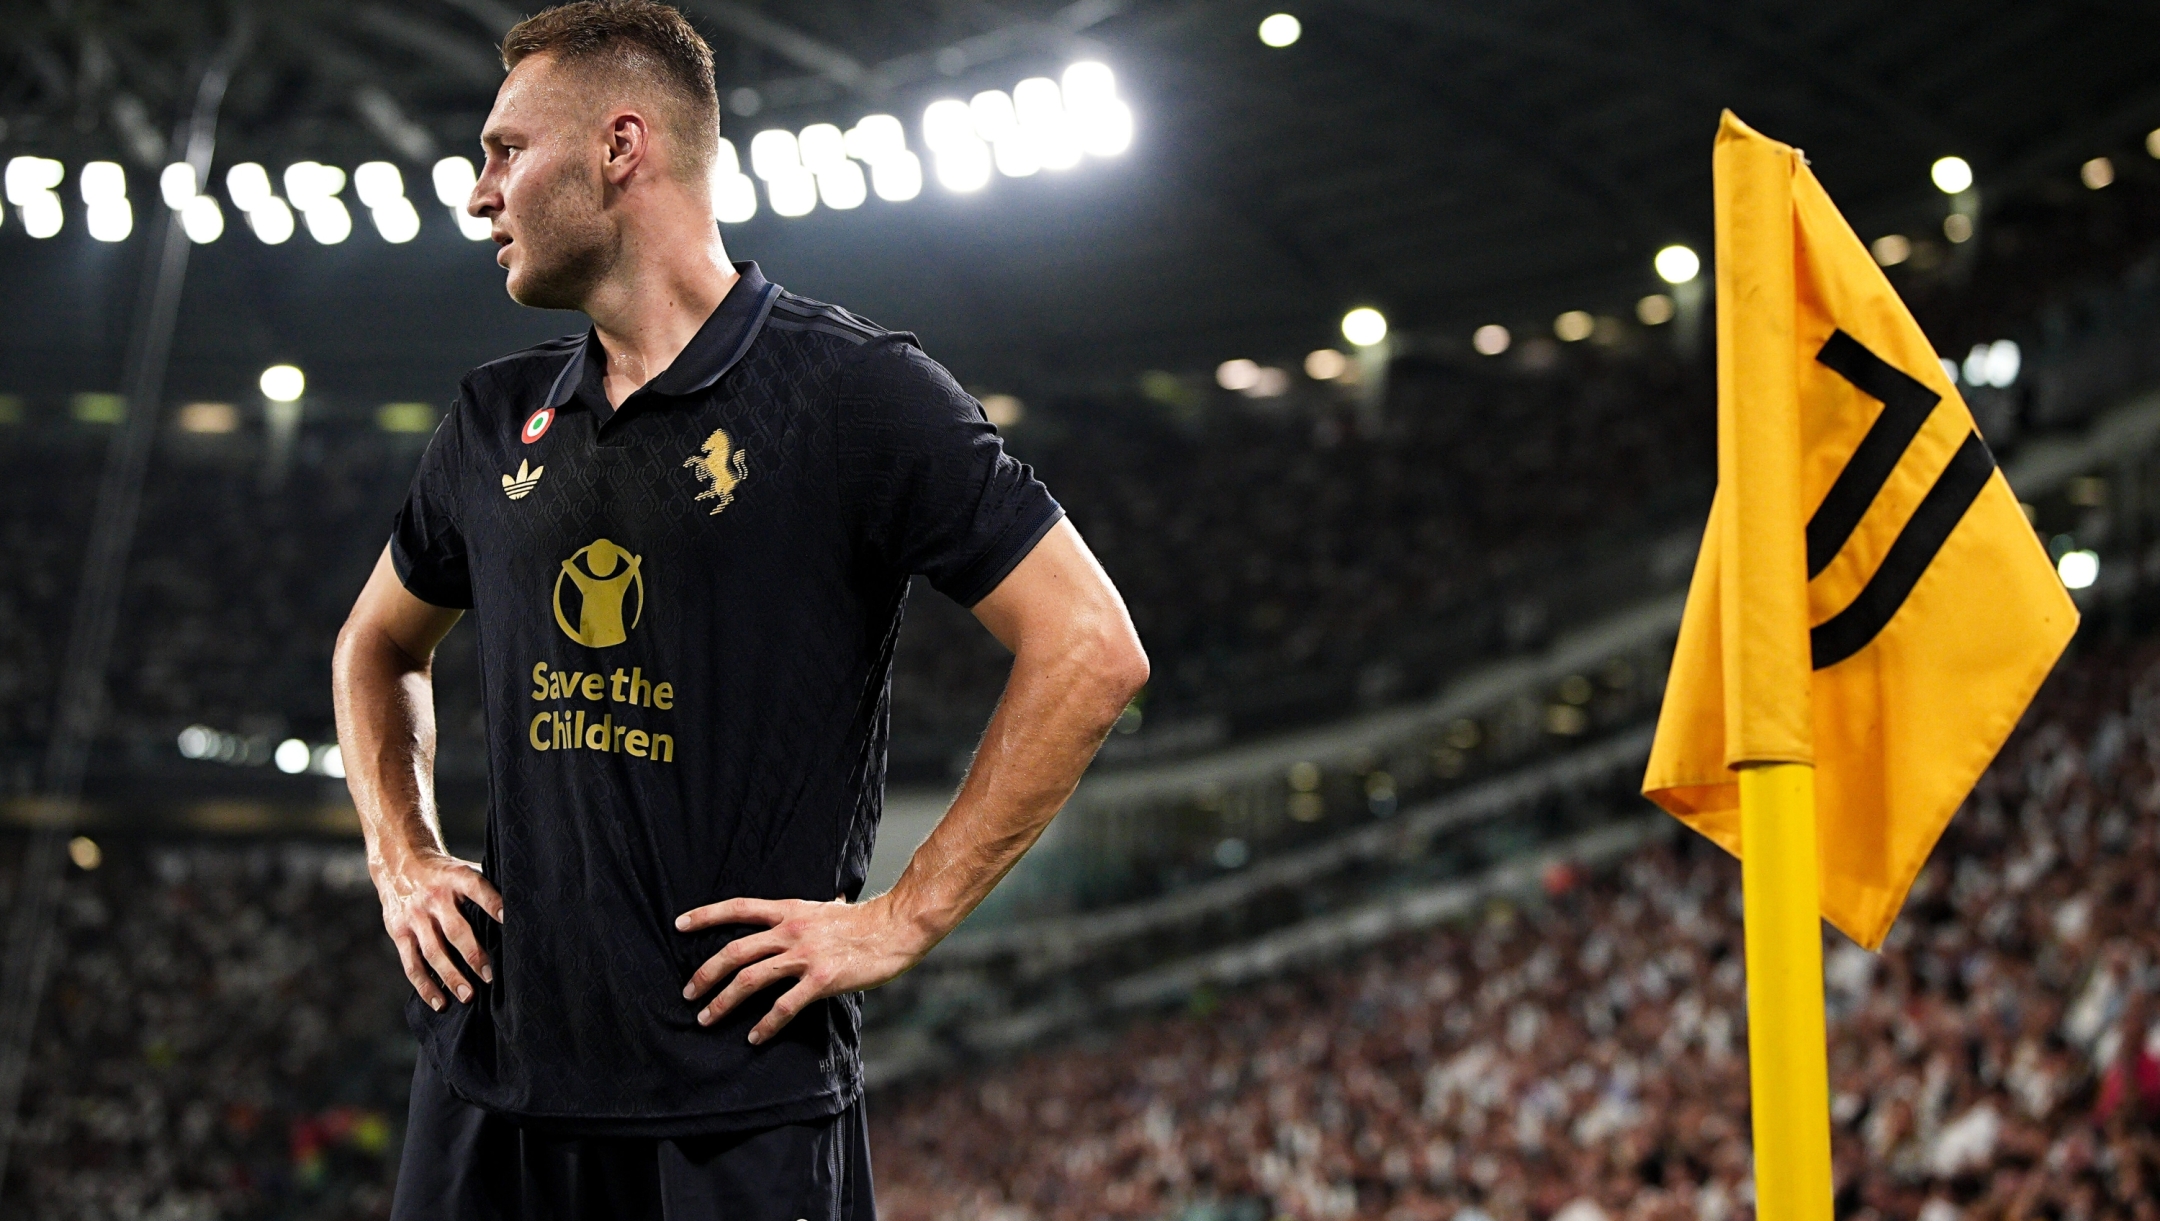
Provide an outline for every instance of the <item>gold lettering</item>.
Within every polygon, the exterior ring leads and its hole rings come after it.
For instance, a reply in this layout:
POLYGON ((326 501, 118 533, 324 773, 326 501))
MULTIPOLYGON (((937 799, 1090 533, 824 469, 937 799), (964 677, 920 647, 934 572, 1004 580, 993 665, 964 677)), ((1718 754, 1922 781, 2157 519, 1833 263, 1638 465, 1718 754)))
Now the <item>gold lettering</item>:
POLYGON ((672 708, 673 695, 672 684, 665 682, 660 682, 654 686, 653 691, 652 705, 663 710, 668 710, 672 708))
POLYGON ((532 671, 532 679, 535 684, 535 690, 531 697, 534 701, 540 701, 546 699, 549 693, 549 685, 546 678, 547 666, 545 662, 537 662, 532 671))
POLYGON ((585 675, 582 684, 582 692, 585 699, 592 701, 598 701, 603 697, 604 687, 604 680, 601 674, 596 672, 585 675))
POLYGON ((653 733, 652 738, 651 756, 655 761, 666 762, 672 762, 674 740, 670 734, 653 733))
POLYGON ((542 737, 541 732, 543 724, 550 723, 550 714, 543 710, 532 719, 529 729, 529 740, 534 749, 543 751, 551 748, 552 742, 542 737))
POLYGON ((571 737, 573 747, 581 747, 585 745, 586 736, 585 715, 584 711, 580 710, 575 713, 571 737))
POLYGON ((624 745, 627 752, 633 756, 642 758, 647 756, 647 749, 649 741, 648 735, 644 730, 632 729, 627 732, 624 745))
POLYGON ((614 702, 623 702, 625 698, 623 690, 627 677, 623 671, 619 668, 612 673, 609 695, 610 700, 614 702))
POLYGON ((641 678, 641 668, 632 668, 629 688, 630 696, 629 703, 641 706, 650 706, 653 688, 653 684, 641 678))
POLYGON ((555 747, 565 749, 573 748, 576 744, 570 733, 569 719, 563 712, 553 712, 555 747))
POLYGON ((588 725, 585 731, 584 746, 591 750, 605 751, 609 749, 610 737, 608 721, 604 718, 588 725))
POLYGON ((613 744, 610 750, 621 752, 623 739, 628 730, 626 726, 617 723, 613 728, 613 744))

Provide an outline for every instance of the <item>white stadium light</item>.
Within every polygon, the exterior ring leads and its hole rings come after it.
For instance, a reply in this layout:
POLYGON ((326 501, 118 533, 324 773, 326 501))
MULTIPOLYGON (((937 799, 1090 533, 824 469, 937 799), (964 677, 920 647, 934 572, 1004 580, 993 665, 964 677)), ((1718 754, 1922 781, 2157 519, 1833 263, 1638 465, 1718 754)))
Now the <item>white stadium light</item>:
POLYGON ((1302 24, 1296 16, 1286 13, 1275 13, 1263 19, 1258 28, 1258 35, 1263 44, 1272 48, 1284 48, 1296 43, 1302 35, 1302 24))
POLYGON ((419 215, 405 195, 401 172, 393 163, 378 161, 365 163, 356 168, 353 175, 353 186, 362 203, 369 208, 371 217, 378 232, 388 243, 401 244, 413 240, 420 228, 419 215))
POLYGON ((350 213, 338 197, 346 185, 346 174, 337 167, 311 161, 302 161, 288 167, 282 177, 286 196, 301 213, 311 237, 321 245, 340 244, 350 236, 352 225, 350 213))
POLYGON ((1052 170, 1068 169, 1078 164, 1083 152, 1063 103, 1061 90, 1056 82, 1046 77, 1034 77, 1019 82, 1013 89, 1014 104, 1023 139, 1029 140, 1041 168, 1052 170))
POLYGON ((906 202, 919 196, 922 186, 921 162, 912 152, 902 149, 873 163, 871 176, 873 189, 880 199, 890 202, 906 202))
POLYGON ((1000 141, 1011 139, 1020 132, 1019 120, 1011 95, 1001 90, 989 90, 978 93, 970 102, 969 107, 975 133, 979 138, 994 145, 1000 141))
POLYGON ((1944 156, 1931 165, 1930 176, 1937 188, 1945 194, 1955 195, 1970 189, 1974 180, 1973 170, 1963 158, 1955 156, 1944 156))
POLYGON ((186 200, 179 210, 183 229, 191 241, 197 244, 206 244, 216 241, 224 232, 225 223, 222 210, 215 198, 208 195, 198 195, 186 200))
POLYGON ((1663 248, 1656 253, 1653 263, 1656 273, 1666 282, 1676 285, 1687 283, 1695 279, 1701 268, 1699 256, 1690 247, 1675 244, 1663 248))
POLYGON ((855 161, 844 159, 828 168, 818 170, 815 175, 819 197, 826 207, 838 210, 849 210, 860 206, 867 197, 867 184, 860 167, 855 161))
POLYGON ((819 123, 803 128, 796 138, 801 164, 814 173, 823 173, 846 163, 848 158, 843 134, 837 126, 829 123, 819 123))
POLYGON ((420 217, 409 200, 399 196, 381 206, 370 209, 370 214, 380 236, 389 243, 400 244, 413 240, 420 228, 420 217))
POLYGON ((1123 153, 1131 144, 1134 126, 1131 109, 1116 96, 1115 76, 1106 65, 1093 61, 1081 61, 1067 67, 1062 77, 1064 103, 1081 146, 1090 156, 1107 157, 1123 153))
POLYGON ((491 223, 488 218, 471 216, 465 209, 477 182, 476 172, 470 160, 462 156, 448 156, 437 161, 431 169, 432 184, 438 201, 450 210, 462 235, 469 240, 486 240, 490 237, 491 223))
POLYGON ((2015 341, 2005 339, 1989 344, 1976 344, 1970 350, 1962 365, 1962 383, 1974 387, 1986 386, 2005 388, 2014 384, 2021 369, 2021 351, 2015 341))
POLYGON ((774 211, 781 216, 790 218, 804 216, 814 210, 817 200, 817 180, 809 171, 797 166, 792 172, 768 179, 768 196, 774 211))
POLYGON ((159 182, 161 198, 168 208, 174 211, 182 211, 190 200, 198 196, 199 187, 193 166, 185 161, 167 164, 161 172, 159 182))
POLYGON ((783 129, 767 129, 753 137, 750 147, 752 169, 757 177, 770 183, 779 178, 794 177, 803 169, 796 134, 783 129))
POLYGON ((302 216, 311 237, 320 244, 329 245, 341 243, 350 236, 352 229, 351 215, 339 199, 330 196, 321 198, 303 208, 302 216))
POLYGON ((310 762, 310 749, 305 741, 295 738, 289 738, 279 743, 274 752, 273 761, 278 770, 286 774, 298 774, 307 770, 310 762))
POLYGON ((1341 331, 1345 338, 1355 346, 1368 347, 1378 344, 1387 337, 1388 325, 1384 316, 1376 309, 1369 307, 1358 307, 1347 312, 1341 322, 1341 331))
POLYGON ((59 232, 64 222, 64 210, 56 190, 66 174, 63 164, 57 160, 32 156, 18 156, 8 160, 4 173, 5 198, 21 210, 26 231, 33 238, 50 238, 59 232))
POLYGON ((1258 385, 1261 379, 1261 368, 1251 359, 1237 358, 1220 363, 1216 371, 1216 382, 1222 389, 1237 392, 1249 391, 1258 385))
POLYGON ((1511 344, 1511 334, 1505 326, 1498 324, 1487 324, 1478 328, 1472 335, 1472 346, 1480 355, 1497 356, 1505 352, 1511 344))
POLYGON ((296 401, 305 393, 305 375, 298 367, 288 364, 277 364, 264 369, 259 379, 259 387, 264 397, 274 402, 288 403, 296 401))
POLYGON ((125 240, 132 232, 132 209, 126 193, 126 176, 123 167, 112 161, 93 161, 85 164, 79 174, 78 185, 80 196, 86 207, 86 228, 95 240, 111 243, 125 240))
POLYGON ((954 192, 967 193, 981 189, 990 179, 992 161, 989 149, 971 136, 970 143, 939 150, 935 155, 936 175, 941 185, 954 192))
POLYGON ((244 212, 252 212, 263 202, 273 197, 272 187, 266 169, 258 163, 247 162, 234 165, 228 169, 226 177, 227 193, 233 204, 244 212))
POLYGON ((715 217, 721 223, 738 225, 754 217, 757 209, 757 198, 754 181, 742 173, 740 159, 732 140, 720 138, 710 178, 710 185, 715 217))
POLYGON ((844 137, 848 154, 852 157, 874 166, 882 160, 907 152, 904 131, 900 122, 895 116, 880 113, 864 116, 844 137))
POLYGON ((2072 550, 2064 553, 2058 560, 2058 574, 2065 587, 2072 590, 2080 590, 2092 586, 2097 580, 2100 565, 2097 553, 2090 550, 2072 550))
POLYGON ((296 230, 296 223, 291 209, 284 200, 274 196, 266 196, 254 208, 244 210, 250 227, 264 244, 279 245, 290 239, 296 230))

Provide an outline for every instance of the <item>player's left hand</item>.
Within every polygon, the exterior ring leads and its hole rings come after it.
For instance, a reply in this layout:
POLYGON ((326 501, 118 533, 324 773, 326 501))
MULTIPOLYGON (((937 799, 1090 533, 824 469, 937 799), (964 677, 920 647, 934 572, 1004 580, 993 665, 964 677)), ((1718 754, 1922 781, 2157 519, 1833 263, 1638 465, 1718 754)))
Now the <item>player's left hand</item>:
POLYGON ((695 1000, 732 973, 734 979, 698 1013, 700 1025, 711 1025, 744 999, 785 979, 798 980, 748 1034, 752 1045, 767 1041, 815 999, 882 986, 914 966, 935 942, 882 896, 859 903, 737 898, 692 909, 677 918, 676 929, 687 932, 722 925, 764 924, 768 928, 736 939, 697 969, 682 992, 685 999, 695 1000))

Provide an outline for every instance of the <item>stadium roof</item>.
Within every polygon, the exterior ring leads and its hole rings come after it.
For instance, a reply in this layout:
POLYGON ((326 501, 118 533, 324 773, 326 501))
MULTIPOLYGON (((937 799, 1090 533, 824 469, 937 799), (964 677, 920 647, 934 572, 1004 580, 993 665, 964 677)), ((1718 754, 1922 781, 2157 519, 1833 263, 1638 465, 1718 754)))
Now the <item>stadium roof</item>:
MULTIPOLYGON (((2147 163, 2137 144, 2160 120, 2160 76, 2151 71, 2160 9, 2130 0, 1878 4, 1861 0, 1768 4, 1312 0, 1290 4, 1304 35, 1278 50, 1254 33, 1275 5, 1234 0, 1014 0, 998 5, 940 0, 684 0, 715 48, 729 136, 893 112, 918 146, 922 108, 1092 58, 1111 64, 1138 120, 1127 154, 958 196, 931 184, 916 201, 786 219, 767 209, 728 232, 729 246, 793 288, 919 332, 974 385, 1052 386, 1158 367, 1197 370, 1233 354, 1282 359, 1329 342, 1346 307, 1376 304, 1401 328, 1464 335, 1478 322, 1540 320, 1569 307, 1616 312, 1653 287, 1651 253, 1670 241, 1709 246, 1709 141, 1721 106, 1807 152, 1862 233, 1939 225, 1946 205, 1926 176, 1937 156, 1965 156, 1986 196, 2110 152, 2147 163)), ((523 8, 496 0, 283 0, 276 4, 18 5, 0 36, 0 152, 114 158, 140 168, 139 205, 199 68, 237 28, 246 37, 219 129, 218 163, 397 160, 417 184, 440 153, 469 151, 500 74, 492 44, 523 8)), ((252 309, 256 331, 298 328, 334 362, 382 356, 351 322, 354 300, 377 300, 397 350, 433 355, 449 335, 470 347, 476 319, 496 319, 480 343, 565 329, 509 308, 483 245, 460 243, 431 199, 428 231, 412 247, 217 251, 263 277, 285 267, 317 287, 272 308, 244 293, 205 298, 205 310, 252 309)), ((0 266, 64 277, 52 254, 35 264, 11 223, 0 266)), ((444 367, 490 353, 442 349, 444 367)))

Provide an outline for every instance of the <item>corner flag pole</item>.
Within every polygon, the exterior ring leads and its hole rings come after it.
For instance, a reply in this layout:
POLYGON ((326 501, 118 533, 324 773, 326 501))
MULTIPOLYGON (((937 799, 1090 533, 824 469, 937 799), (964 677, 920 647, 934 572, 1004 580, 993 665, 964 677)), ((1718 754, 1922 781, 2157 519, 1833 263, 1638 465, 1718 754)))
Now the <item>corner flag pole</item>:
POLYGON ((1738 769, 1744 855, 1742 861, 1756 1215, 1760 1221, 1831 1221, 1832 1202, 1825 1020, 1819 906, 1814 769, 1805 763, 1745 764, 1738 769))

